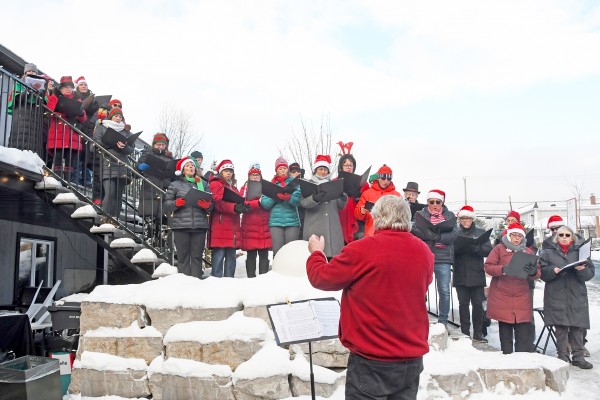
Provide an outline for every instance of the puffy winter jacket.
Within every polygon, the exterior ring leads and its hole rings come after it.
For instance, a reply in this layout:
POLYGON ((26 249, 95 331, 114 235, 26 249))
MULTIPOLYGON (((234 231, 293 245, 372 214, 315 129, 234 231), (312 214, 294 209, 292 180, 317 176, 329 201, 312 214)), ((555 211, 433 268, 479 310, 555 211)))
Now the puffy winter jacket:
MULTIPOLYGON (((163 211, 169 214, 169 224, 173 230, 186 229, 209 230, 208 214, 212 209, 213 205, 207 210, 201 208, 196 205, 186 203, 183 207, 177 207, 175 203, 176 199, 185 197, 189 190, 193 190, 194 184, 187 181, 183 178, 170 183, 166 193, 163 205, 163 211)), ((209 187, 205 187, 205 191, 209 191, 209 187)))
MULTIPOLYGON (((113 179, 117 178, 126 179, 130 182, 132 177, 128 169, 124 165, 130 165, 130 161, 127 156, 133 152, 133 147, 128 144, 122 149, 114 148, 107 148, 108 151, 119 159, 122 163, 118 162, 108 155, 101 155, 101 169, 100 174, 102 180, 113 179)), ((102 137, 108 128, 101 124, 96 127, 94 134, 94 139, 97 143, 101 143, 102 137)), ((130 135, 130 133, 125 131, 121 131, 126 137, 130 135)))
MULTIPOLYGON (((439 240, 437 241, 426 240, 422 232, 413 223, 413 227, 411 231, 414 235, 422 239, 429 247, 435 256, 435 263, 448 263, 452 264, 454 261, 454 247, 453 243, 458 235, 458 226, 455 226, 453 230, 449 232, 442 232, 439 240), (437 247, 436 242, 445 245, 442 247, 437 247)), ((442 209, 442 214, 446 220, 448 220, 456 216, 444 205, 442 209)), ((431 217, 428 206, 417 212, 417 214, 420 214, 430 221, 431 217)))
MULTIPOLYGON (((251 200, 249 202, 251 209, 242 215, 241 226, 241 249, 245 250, 268 249, 272 249, 272 242, 269 227, 270 212, 262 208, 259 200, 251 200)), ((245 185, 241 192, 242 196, 245 196, 245 185)))
POLYGON ((210 189, 213 195, 214 209, 210 216, 210 227, 208 243, 210 248, 240 248, 241 243, 240 222, 240 217, 234 210, 234 203, 226 202, 223 199, 225 186, 239 194, 238 190, 233 184, 229 184, 218 175, 213 175, 210 179, 210 189))
POLYGON ((365 206, 366 202, 374 203, 381 197, 387 195, 395 195, 401 197, 400 193, 396 191, 393 183, 391 181, 389 186, 384 189, 379 186, 379 182, 376 180, 372 184, 370 188, 364 191, 354 209, 354 214, 357 219, 361 221, 365 221, 365 237, 369 236, 373 236, 374 232, 373 223, 373 219, 370 212, 363 214, 361 212, 361 208, 365 206))
MULTIPOLYGON (((291 195, 290 201, 277 202, 269 197, 263 195, 261 199, 261 207, 270 211, 269 226, 276 227, 299 227, 301 223, 300 222, 298 207, 300 203, 301 194, 299 186, 291 195)), ((291 176, 286 179, 286 185, 294 179, 291 176)), ((281 186, 278 182, 277 185, 281 186)))
MULTIPOLYGON (((484 243, 480 244, 467 248, 456 249, 454 263, 453 286, 482 287, 486 286, 486 282, 484 266, 484 257, 487 257, 492 249, 492 245, 489 239, 484 243)), ((486 232, 473 223, 469 229, 464 229, 460 224, 458 227, 458 236, 476 238, 486 232)))
POLYGON ((578 260, 579 249, 584 240, 578 239, 569 249, 565 255, 558 244, 554 243, 553 247, 543 251, 540 257, 541 273, 541 279, 546 282, 544 293, 544 320, 547 325, 561 325, 590 329, 589 308, 587 290, 585 282, 593 278, 595 273, 595 268, 592 262, 588 259, 583 270, 578 271, 574 268, 568 268, 557 274, 553 271, 555 267, 561 267, 578 260))

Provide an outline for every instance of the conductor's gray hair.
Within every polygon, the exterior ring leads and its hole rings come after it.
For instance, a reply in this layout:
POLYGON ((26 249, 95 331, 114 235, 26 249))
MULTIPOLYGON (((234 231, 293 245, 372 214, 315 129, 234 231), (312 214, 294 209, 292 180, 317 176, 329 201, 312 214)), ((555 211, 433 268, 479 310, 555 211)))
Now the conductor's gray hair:
POLYGON ((558 234, 561 233, 570 233, 571 235, 571 242, 574 243, 575 241, 575 235, 572 229, 566 225, 563 225, 559 227, 554 236, 552 240, 555 243, 557 243, 558 239, 558 234))
POLYGON ((374 222, 374 231, 388 229, 402 231, 410 231, 412 227, 410 207, 407 201, 401 197, 393 195, 387 195, 381 197, 375 204, 372 209, 371 212, 374 222))

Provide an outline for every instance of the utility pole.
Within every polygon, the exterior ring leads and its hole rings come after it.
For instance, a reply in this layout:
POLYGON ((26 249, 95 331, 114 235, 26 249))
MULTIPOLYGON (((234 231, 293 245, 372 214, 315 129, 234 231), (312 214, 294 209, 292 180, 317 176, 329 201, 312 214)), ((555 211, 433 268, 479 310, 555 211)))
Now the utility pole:
POLYGON ((465 205, 468 204, 467 197, 467 184, 466 177, 463 177, 464 189, 464 201, 465 205))

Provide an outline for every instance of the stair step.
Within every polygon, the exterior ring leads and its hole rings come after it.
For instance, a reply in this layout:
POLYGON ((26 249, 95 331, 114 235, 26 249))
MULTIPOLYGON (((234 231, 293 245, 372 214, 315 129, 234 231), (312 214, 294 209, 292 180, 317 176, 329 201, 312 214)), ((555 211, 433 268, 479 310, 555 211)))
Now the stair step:
POLYGON ((37 190, 57 190, 65 192, 68 192, 68 190, 62 186, 62 185, 59 181, 54 178, 50 176, 45 176, 42 181, 36 183, 34 187, 37 190))
POLYGON ((88 204, 84 206, 80 207, 71 214, 71 217, 75 219, 94 219, 99 215, 96 211, 93 206, 88 204))
POLYGON ((103 234, 110 233, 114 233, 118 231, 118 228, 115 227, 111 224, 104 224, 97 226, 92 226, 94 227, 90 228, 90 233, 103 234))
POLYGON ((83 204, 83 202, 77 198, 77 196, 73 193, 68 192, 70 193, 59 193, 53 200, 53 204, 62 205, 70 204, 77 205, 83 204))
POLYGON ((131 260, 131 264, 148 264, 146 263, 156 264, 163 261, 159 259, 157 255, 151 250, 146 248, 143 248, 135 254, 131 260))
POLYGON ((120 239, 115 239, 111 241, 110 246, 111 248, 118 249, 124 249, 122 248, 128 249, 135 248, 139 246, 141 246, 140 245, 130 238, 118 238, 120 239))

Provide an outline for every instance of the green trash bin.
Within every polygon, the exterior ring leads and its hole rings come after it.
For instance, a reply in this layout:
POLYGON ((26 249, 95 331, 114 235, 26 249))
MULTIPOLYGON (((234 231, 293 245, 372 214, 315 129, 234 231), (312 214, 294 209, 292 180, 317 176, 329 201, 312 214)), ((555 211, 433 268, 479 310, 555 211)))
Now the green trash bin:
POLYGON ((66 395, 71 381, 72 366, 75 358, 75 352, 57 351, 52 351, 48 353, 50 358, 55 359, 59 361, 59 367, 61 387, 61 391, 63 395, 66 395))
POLYGON ((44 357, 32 356, 25 356, 0 364, 0 400, 62 400, 60 377, 59 372, 59 361, 44 357))

